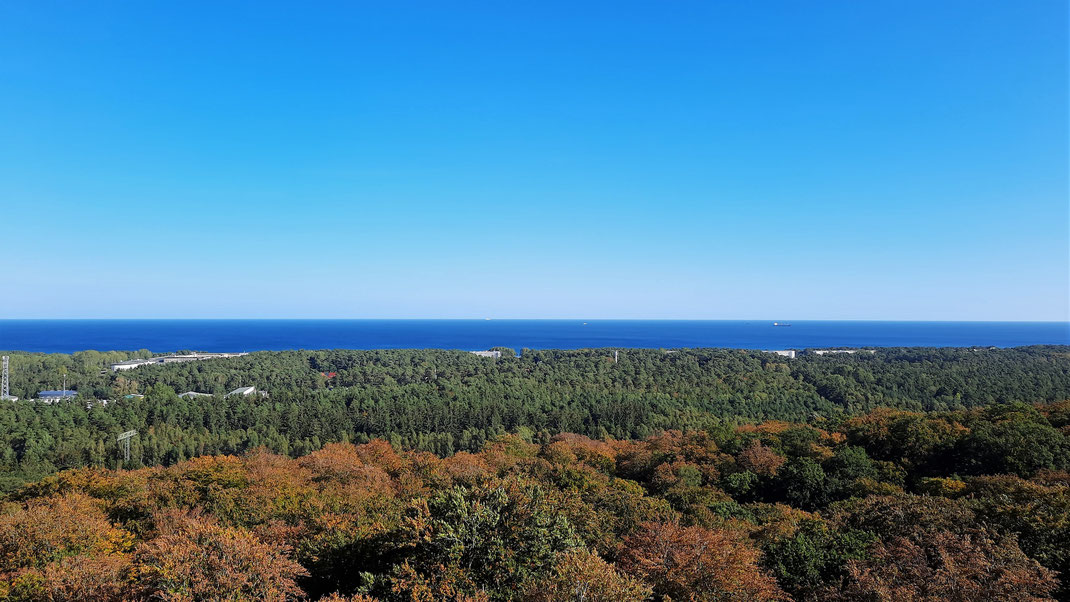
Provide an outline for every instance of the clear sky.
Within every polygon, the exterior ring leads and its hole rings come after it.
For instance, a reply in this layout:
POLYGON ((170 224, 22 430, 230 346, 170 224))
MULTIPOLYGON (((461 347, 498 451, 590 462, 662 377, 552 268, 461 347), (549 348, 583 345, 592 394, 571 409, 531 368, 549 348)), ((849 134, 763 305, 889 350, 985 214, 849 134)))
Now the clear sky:
POLYGON ((18 0, 0 3, 0 318, 103 317, 470 317, 1067 320, 1070 316, 1070 220, 1068 194, 1068 20, 1066 0, 991 1, 583 2, 65 2, 18 0))

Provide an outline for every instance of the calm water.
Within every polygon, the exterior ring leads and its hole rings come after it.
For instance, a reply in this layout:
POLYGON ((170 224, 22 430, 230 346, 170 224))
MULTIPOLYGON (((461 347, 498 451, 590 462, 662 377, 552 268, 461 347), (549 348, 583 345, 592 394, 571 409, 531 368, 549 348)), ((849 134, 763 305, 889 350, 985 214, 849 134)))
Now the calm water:
POLYGON ((515 320, 0 320, 0 349, 45 352, 72 352, 80 350, 124 350, 149 349, 158 353, 177 350, 220 351, 345 348, 360 349, 395 348, 436 348, 476 350, 497 346, 539 348, 629 347, 634 348, 720 347, 759 349, 773 349, 845 346, 1015 346, 1039 344, 1070 344, 1070 322, 914 322, 794 321, 790 327, 776 327, 769 321, 515 320))

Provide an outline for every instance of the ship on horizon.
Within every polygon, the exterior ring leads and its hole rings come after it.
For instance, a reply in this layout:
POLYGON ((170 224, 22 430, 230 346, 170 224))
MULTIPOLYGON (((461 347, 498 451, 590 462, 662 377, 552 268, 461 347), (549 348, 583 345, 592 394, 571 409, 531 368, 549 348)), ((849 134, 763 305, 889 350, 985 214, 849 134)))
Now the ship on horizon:
POLYGON ((773 326, 776 327, 789 327, 792 325, 789 323, 777 322, 773 322, 773 326))

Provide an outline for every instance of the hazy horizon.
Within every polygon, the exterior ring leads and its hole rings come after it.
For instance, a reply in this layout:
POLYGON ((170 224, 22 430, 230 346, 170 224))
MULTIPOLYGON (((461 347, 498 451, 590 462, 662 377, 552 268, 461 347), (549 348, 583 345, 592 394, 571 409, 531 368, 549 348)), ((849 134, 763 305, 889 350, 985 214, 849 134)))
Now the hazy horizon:
POLYGON ((656 322, 660 321, 673 322, 783 322, 788 324, 796 322, 925 323, 1017 323, 1070 324, 1070 320, 923 320, 881 319, 787 318, 675 318, 609 317, 595 318, 594 317, 538 317, 534 318, 500 317, 491 318, 469 317, 428 318, 424 317, 374 318, 352 317, 150 317, 66 317, 60 318, 46 317, 0 318, 0 323, 7 321, 202 321, 477 321, 545 321, 656 322))
POLYGON ((1067 3, 911 2, 894 3, 544 3, 491 8, 473 3, 303 6, 299 11, 287 3, 84 4, 8 3, 0 8, 0 137, 0 234, 5 245, 0 318, 541 319, 792 319, 907 321, 1070 321, 1070 162, 1067 3))

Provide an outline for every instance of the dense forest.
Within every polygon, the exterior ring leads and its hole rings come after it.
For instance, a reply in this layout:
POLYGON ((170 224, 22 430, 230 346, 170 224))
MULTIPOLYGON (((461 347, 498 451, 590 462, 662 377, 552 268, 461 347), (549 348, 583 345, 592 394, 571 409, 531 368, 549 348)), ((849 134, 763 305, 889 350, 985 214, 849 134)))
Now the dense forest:
POLYGON ((795 600, 874 601, 1070 600, 1070 380, 1070 347, 1033 347, 1014 349, 882 349, 872 353, 785 356, 741 350, 654 350, 504 351, 500 360, 451 351, 291 351, 110 371, 109 363, 149 353, 10 354, 13 401, 0 402, 0 600, 261 600, 530 602, 795 600), (64 378, 79 396, 53 404, 32 401, 35 391, 60 387, 64 378), (115 435, 134 429, 130 461, 121 461, 115 435), (240 386, 253 386, 267 395, 225 395, 240 386), (208 396, 178 397, 188 390, 208 396))
MULTIPOLYGON (((1070 561, 1070 401, 1051 404, 999 403, 972 409, 926 412, 882 409, 821 424, 769 421, 689 431, 668 430, 640 440, 596 439, 577 434, 556 434, 541 441, 531 431, 493 436, 477 453, 459 452, 443 457, 428 452, 399 450, 385 441, 332 443, 294 460, 259 447, 237 455, 202 456, 163 467, 117 470, 93 467, 67 470, 21 488, 0 500, 0 599, 12 601, 77 600, 257 600, 533 602, 720 601, 1034 601, 1070 598, 1064 577, 1070 561)), ((833 365, 859 366, 837 358, 833 365)))
MULTIPOLYGON (((132 429, 140 433, 131 442, 132 459, 123 467, 168 466, 200 455, 239 454, 258 447, 287 457, 300 457, 333 442, 365 443, 379 437, 397 447, 449 456, 459 451, 480 452, 487 442, 509 432, 543 445, 558 433, 571 432, 602 440, 646 439, 665 430, 710 431, 763 420, 789 420, 832 429, 847 417, 883 407, 914 411, 953 411, 1011 402, 1052 402, 1070 398, 1070 348, 1049 346, 1011 349, 882 349, 874 353, 823 355, 802 353, 795 360, 764 352, 717 349, 674 350, 597 349, 570 351, 505 350, 498 361, 458 351, 413 350, 260 352, 236 358, 147 366, 116 373, 107 364, 134 357, 149 357, 149 351, 60 354, 10 353, 11 391, 21 401, 0 403, 0 492, 60 470, 88 466, 119 468, 117 434, 132 429), (65 380, 79 397, 50 405, 31 401, 38 390, 59 388, 65 380), (254 386, 268 395, 223 397, 239 386, 254 386), (206 397, 179 398, 186 390, 212 394, 206 397)), ((975 445, 965 434, 956 446, 975 445)), ((969 465, 947 467, 971 474, 969 465)))

